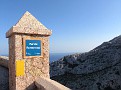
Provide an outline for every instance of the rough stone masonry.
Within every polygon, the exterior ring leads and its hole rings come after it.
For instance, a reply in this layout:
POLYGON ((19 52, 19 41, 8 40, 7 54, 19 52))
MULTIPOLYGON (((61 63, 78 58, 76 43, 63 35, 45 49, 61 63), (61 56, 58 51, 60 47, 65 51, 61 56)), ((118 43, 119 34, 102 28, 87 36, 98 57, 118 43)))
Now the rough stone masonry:
POLYGON ((18 22, 15 26, 14 26, 6 33, 6 37, 9 38, 9 90, 29 90, 34 89, 35 85, 34 84, 35 79, 38 77, 44 77, 48 78, 50 77, 49 74, 49 37, 52 33, 52 31, 47 29, 44 25, 43 25, 33 16, 28 12, 26 12, 18 22), (23 39, 25 39, 26 38, 34 38, 41 39, 42 41, 42 57, 33 57, 25 58, 24 56, 24 52, 23 39), (16 76, 16 71, 17 73, 16 66, 16 62, 17 60, 21 60, 24 61, 24 75, 18 76, 16 76))

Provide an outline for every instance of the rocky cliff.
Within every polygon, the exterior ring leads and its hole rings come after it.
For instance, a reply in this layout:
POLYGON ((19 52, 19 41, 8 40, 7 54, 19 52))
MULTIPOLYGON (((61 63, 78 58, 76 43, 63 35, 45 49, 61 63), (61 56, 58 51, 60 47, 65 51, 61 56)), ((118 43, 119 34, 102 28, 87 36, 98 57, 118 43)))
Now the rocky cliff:
POLYGON ((79 54, 69 55, 64 57, 57 61, 51 63, 50 66, 50 71, 51 79, 53 79, 70 88, 74 90, 121 90, 121 35, 107 42, 105 42, 99 46, 88 52, 79 54))

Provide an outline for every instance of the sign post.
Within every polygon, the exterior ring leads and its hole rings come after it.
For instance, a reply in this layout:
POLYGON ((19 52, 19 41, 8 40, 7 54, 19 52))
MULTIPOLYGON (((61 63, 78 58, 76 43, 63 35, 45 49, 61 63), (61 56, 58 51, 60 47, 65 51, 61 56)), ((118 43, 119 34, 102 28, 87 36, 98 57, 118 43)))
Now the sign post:
POLYGON ((9 90, 35 90, 36 86, 35 88, 34 82, 37 77, 43 77, 50 78, 49 73, 49 36, 53 33, 42 24, 33 16, 28 12, 26 12, 18 22, 15 26, 14 26, 6 33, 6 37, 9 38, 9 90))

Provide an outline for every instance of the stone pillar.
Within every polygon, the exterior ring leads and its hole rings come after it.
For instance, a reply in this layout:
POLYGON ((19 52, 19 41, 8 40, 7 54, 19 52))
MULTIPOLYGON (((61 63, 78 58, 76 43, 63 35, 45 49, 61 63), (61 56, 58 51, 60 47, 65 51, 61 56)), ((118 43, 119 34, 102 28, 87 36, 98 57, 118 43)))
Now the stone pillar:
POLYGON ((53 33, 49 30, 43 25, 33 16, 28 12, 26 12, 18 22, 15 26, 14 26, 6 33, 6 37, 9 38, 9 89, 12 90, 29 90, 34 89, 35 85, 34 84, 35 79, 38 77, 44 77, 48 78, 50 77, 49 74, 49 36, 53 33))

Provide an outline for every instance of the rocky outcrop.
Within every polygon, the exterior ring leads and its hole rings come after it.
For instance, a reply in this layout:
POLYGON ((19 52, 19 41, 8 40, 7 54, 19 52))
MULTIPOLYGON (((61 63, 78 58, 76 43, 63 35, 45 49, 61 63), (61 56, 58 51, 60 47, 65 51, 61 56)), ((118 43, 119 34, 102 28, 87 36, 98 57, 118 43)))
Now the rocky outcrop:
POLYGON ((8 63, 8 57, 2 56, 0 56, 0 90, 9 90, 9 76, 8 63))
POLYGON ((121 90, 121 36, 119 36, 107 42, 105 42, 99 46, 88 52, 79 54, 69 55, 64 57, 57 61, 51 63, 50 66, 50 72, 51 78, 57 81, 74 90, 121 90))

